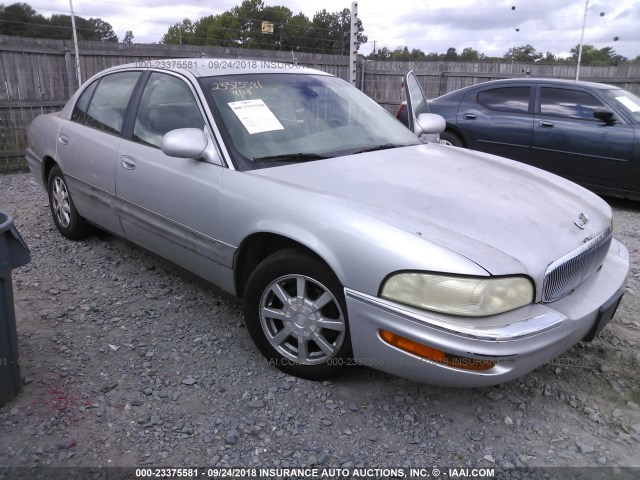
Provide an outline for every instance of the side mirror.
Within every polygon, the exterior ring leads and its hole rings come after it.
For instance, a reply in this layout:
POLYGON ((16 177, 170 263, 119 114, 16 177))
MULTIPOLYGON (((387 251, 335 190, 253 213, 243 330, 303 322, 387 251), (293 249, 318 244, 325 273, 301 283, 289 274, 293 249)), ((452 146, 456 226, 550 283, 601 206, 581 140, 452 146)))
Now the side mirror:
POLYGON ((169 156, 181 158, 200 158, 208 145, 208 140, 202 130, 195 128, 183 128, 169 131, 163 137, 161 147, 163 153, 169 156))
POLYGON ((417 125, 422 134, 438 134, 443 133, 446 128, 446 123, 443 117, 437 114, 427 113, 422 113, 418 115, 416 121, 417 125))
POLYGON ((609 111, 601 110, 597 110, 593 112, 593 117, 606 123, 614 123, 615 121, 614 115, 613 112, 609 111))
POLYGON ((206 130, 202 130, 195 128, 185 128, 169 131, 163 136, 161 146, 162 152, 166 155, 179 158, 186 158, 201 159, 209 163, 222 166, 224 164, 206 130))

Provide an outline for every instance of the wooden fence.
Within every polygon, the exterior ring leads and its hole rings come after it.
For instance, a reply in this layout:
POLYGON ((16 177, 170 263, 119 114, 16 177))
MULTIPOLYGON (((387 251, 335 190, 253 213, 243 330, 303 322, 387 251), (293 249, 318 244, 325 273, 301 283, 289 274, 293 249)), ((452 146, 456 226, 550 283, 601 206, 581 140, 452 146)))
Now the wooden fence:
MULTIPOLYGON (((26 129, 35 116, 60 109, 76 88, 74 45, 69 41, 0 36, 0 172, 25 168, 26 129)), ((445 62, 394 62, 365 60, 360 62, 357 73, 357 86, 392 113, 404 98, 401 86, 403 75, 412 68, 421 82, 428 98, 432 98, 465 86, 494 79, 520 77, 526 75, 557 78, 575 78, 575 66, 445 62)), ((186 45, 138 44, 118 44, 95 42, 80 42, 79 47, 81 76, 84 81, 101 70, 121 64, 160 58, 237 58, 284 62, 292 62, 331 73, 346 80, 348 76, 349 58, 343 56, 282 51, 269 51, 186 45)), ((612 67, 581 67, 581 79, 614 84, 640 95, 640 64, 612 67)))

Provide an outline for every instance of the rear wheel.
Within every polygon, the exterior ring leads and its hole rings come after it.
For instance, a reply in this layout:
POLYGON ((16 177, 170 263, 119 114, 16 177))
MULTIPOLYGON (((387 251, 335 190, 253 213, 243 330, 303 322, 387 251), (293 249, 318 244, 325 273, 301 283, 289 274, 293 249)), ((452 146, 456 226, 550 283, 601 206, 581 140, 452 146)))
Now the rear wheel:
POLYGON ((443 144, 458 147, 465 147, 464 143, 460 137, 460 136, 453 132, 448 130, 440 134, 440 143, 443 144))
POLYGON ((55 165, 50 171, 48 179, 48 189, 49 203, 55 225, 62 235, 70 239, 77 240, 85 237, 91 233, 93 228, 85 219, 78 214, 70 195, 66 180, 59 166, 55 165))
POLYGON ((336 374, 345 368, 352 354, 347 315, 342 286, 331 270, 322 262, 297 250, 288 249, 275 253, 263 261, 252 274, 248 282, 244 298, 244 311, 247 328, 254 342, 263 355, 276 367, 290 374, 313 380, 323 379, 336 374))

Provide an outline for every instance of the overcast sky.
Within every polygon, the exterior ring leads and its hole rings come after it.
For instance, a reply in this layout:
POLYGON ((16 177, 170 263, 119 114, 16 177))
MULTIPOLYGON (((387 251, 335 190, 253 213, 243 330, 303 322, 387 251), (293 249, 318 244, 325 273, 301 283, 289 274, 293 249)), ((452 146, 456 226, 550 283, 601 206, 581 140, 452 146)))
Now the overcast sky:
MULTIPOLYGON (((467 46, 491 56, 502 56, 510 47, 530 44, 543 53, 549 51, 560 56, 568 56, 570 49, 579 43, 584 16, 585 0, 450 0, 446 2, 431 2, 423 0, 360 0, 358 4, 358 14, 369 40, 361 49, 361 53, 368 54, 373 50, 375 40, 378 49, 384 46, 392 50, 399 46, 430 52, 444 53, 450 47, 455 47, 459 53, 467 46)), ((98 17, 110 23, 121 40, 127 30, 133 30, 135 43, 159 42, 168 27, 186 18, 195 21, 204 16, 220 13, 240 4, 242 0, 73 0, 75 14, 87 18, 98 17)), ((640 0, 589 0, 588 5, 584 43, 594 45, 599 49, 610 45, 619 54, 632 58, 640 55, 640 0)), ((322 7, 332 12, 351 7, 351 3, 338 0, 324 0, 320 3, 297 0, 264 1, 267 6, 284 5, 295 13, 303 12, 310 18, 322 7)), ((69 0, 25 0, 37 11, 47 17, 55 13, 69 13, 69 0)), ((5 6, 14 2, 4 0, 5 6)))

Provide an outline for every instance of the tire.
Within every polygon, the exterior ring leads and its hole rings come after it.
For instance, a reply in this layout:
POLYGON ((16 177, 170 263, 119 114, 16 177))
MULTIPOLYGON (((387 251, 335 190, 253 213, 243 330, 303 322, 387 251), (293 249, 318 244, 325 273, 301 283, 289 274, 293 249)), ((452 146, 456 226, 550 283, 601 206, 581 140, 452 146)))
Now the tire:
POLYGON ((74 240, 78 240, 84 238, 93 231, 93 227, 82 217, 78 213, 71 198, 66 181, 59 166, 55 165, 50 171, 47 184, 48 188, 49 204, 55 225, 62 235, 67 238, 74 240))
POLYGON ((460 136, 455 133, 451 132, 449 129, 440 134, 440 143, 443 144, 458 147, 464 148, 465 147, 464 143, 460 137, 460 136))
POLYGON ((286 373, 311 380, 320 380, 334 376, 347 367, 352 354, 346 306, 342 286, 331 270, 322 262, 296 249, 286 249, 273 254, 260 263, 249 278, 244 297, 244 311, 246 326, 256 346, 269 362, 286 373))

